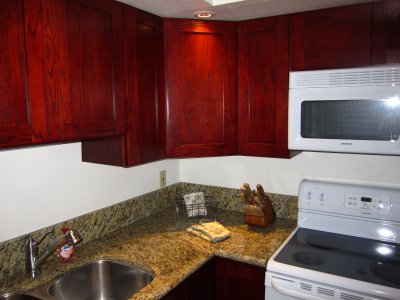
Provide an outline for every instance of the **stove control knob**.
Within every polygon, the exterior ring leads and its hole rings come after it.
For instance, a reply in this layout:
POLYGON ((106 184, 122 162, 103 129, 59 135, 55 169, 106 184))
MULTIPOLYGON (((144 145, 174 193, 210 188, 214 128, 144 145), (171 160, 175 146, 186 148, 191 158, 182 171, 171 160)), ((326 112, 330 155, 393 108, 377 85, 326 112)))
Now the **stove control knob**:
POLYGON ((324 201, 325 199, 325 195, 326 194, 322 193, 320 195, 320 201, 324 201))

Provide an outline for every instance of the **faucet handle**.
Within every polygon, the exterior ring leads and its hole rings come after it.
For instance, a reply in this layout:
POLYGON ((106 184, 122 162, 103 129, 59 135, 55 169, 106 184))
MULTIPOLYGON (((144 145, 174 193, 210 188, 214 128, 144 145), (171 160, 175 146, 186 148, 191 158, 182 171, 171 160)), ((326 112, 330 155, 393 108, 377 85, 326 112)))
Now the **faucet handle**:
POLYGON ((78 231, 73 229, 69 229, 66 233, 65 236, 69 244, 70 245, 74 245, 80 243, 83 239, 78 231))
POLYGON ((54 233, 54 227, 53 229, 45 233, 43 237, 38 241, 33 240, 33 239, 32 237, 32 242, 36 245, 37 245, 41 244, 46 237, 50 234, 54 233))

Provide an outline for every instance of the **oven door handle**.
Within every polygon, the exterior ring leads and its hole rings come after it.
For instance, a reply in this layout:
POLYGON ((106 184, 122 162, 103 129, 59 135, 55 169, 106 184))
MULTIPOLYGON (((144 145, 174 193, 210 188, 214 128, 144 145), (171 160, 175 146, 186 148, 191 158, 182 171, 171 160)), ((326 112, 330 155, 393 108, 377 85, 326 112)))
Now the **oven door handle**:
POLYGON ((294 290, 281 286, 276 280, 272 279, 271 282, 271 286, 277 291, 283 294, 294 297, 302 299, 313 300, 324 300, 324 298, 304 293, 294 290))

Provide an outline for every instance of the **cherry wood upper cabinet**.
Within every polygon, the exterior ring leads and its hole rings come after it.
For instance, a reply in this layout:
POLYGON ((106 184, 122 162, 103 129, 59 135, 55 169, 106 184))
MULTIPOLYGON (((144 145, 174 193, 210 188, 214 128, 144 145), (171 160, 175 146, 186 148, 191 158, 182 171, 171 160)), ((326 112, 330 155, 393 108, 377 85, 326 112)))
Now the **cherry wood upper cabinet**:
POLYGON ((179 19, 166 19, 166 27, 167 95, 167 156, 172 157, 195 157, 237 154, 237 107, 236 78, 237 66, 236 62, 237 30, 236 24, 232 22, 187 20, 179 19))
POLYGON ((166 137, 166 121, 165 88, 164 45, 164 26, 163 19, 140 10, 137 10, 136 16, 135 33, 128 34, 127 75, 134 75, 128 82, 128 98, 134 101, 128 101, 129 113, 127 137, 128 153, 128 164, 142 163, 157 160, 165 157, 166 137), (135 152, 134 148, 138 150, 138 155, 129 155, 135 152), (128 40, 135 36, 136 38, 135 42, 128 40))
POLYGON ((19 146, 44 142, 48 140, 43 86, 40 80, 40 74, 34 70, 41 70, 40 65, 36 65, 40 60, 40 50, 34 55, 26 56, 26 48, 29 46, 35 46, 40 43, 41 29, 37 22, 39 5, 37 1, 9 0, 1 0, 0 5, 0 124, 0 148, 19 146), (32 80, 28 81, 28 75, 32 80))
POLYGON ((341 68, 365 66, 370 65, 371 30, 372 10, 372 4, 367 4, 355 5, 294 14, 291 19, 291 70, 299 70, 341 68))
POLYGON ((372 64, 400 63, 400 0, 393 0, 389 1, 375 2, 373 5, 373 31, 372 60, 372 64))
POLYGON ((238 130, 239 134, 239 154, 274 157, 289 157, 287 137, 288 133, 288 75, 289 69, 288 60, 289 54, 288 26, 289 22, 287 16, 281 16, 240 22, 239 27, 239 112, 238 116, 239 120, 238 130))
POLYGON ((163 19, 132 7, 123 5, 123 14, 124 66, 123 79, 125 83, 126 119, 126 132, 123 136, 86 141, 82 142, 82 157, 83 161, 127 167, 160 159, 165 157, 165 108, 164 59, 163 42, 164 38, 163 31, 164 26, 163 19))
POLYGON ((122 9, 120 3, 110 0, 42 0, 43 48, 46 97, 49 106, 50 128, 50 140, 55 141, 59 140, 64 141, 114 135, 123 132, 123 107, 122 56, 121 38, 122 34, 122 9))

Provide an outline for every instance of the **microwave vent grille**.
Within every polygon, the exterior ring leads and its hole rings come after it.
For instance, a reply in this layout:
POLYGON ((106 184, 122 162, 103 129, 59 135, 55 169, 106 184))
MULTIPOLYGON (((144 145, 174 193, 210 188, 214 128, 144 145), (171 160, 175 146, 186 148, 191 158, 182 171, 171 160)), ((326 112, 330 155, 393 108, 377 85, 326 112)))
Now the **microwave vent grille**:
POLYGON ((295 72, 291 73, 291 78, 290 82, 291 88, 300 88, 337 87, 371 86, 391 86, 400 85, 400 66, 394 67, 369 68, 349 69, 319 71, 313 71, 295 72))

